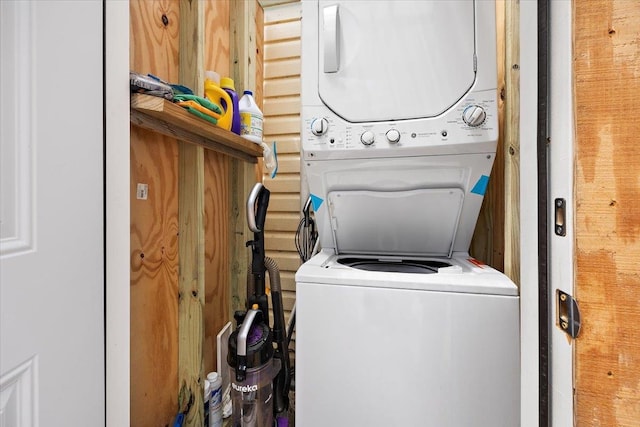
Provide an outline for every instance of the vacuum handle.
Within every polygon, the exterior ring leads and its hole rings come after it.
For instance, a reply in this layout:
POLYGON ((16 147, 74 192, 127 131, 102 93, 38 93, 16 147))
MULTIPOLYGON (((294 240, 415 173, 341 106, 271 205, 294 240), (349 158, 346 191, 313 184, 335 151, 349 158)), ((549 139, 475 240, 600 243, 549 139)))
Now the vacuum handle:
POLYGON ((237 381, 244 381, 246 377, 247 363, 247 341, 250 329, 259 311, 257 305, 254 305, 254 307, 248 311, 246 316, 240 328, 237 338, 237 350, 238 362, 236 372, 236 377, 237 381))
POLYGON ((264 226, 268 205, 270 192, 260 183, 256 183, 253 188, 247 200, 247 222, 250 230, 255 233, 260 233, 264 226))
POLYGON ((241 326, 240 330, 238 334, 238 347, 237 354, 240 356, 247 356, 247 340, 250 329, 259 311, 256 306, 249 310, 241 326))

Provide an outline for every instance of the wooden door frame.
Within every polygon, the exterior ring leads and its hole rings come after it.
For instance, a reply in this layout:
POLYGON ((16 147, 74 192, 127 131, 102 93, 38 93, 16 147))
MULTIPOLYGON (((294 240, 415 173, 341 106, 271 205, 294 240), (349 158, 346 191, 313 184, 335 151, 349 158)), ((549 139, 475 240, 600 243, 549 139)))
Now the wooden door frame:
POLYGON ((122 30, 129 28, 129 1, 104 0, 104 74, 105 178, 105 290, 106 412, 105 425, 111 427, 125 426, 130 424, 130 259, 130 120, 129 115, 130 107, 128 77, 129 67, 129 32, 122 30))

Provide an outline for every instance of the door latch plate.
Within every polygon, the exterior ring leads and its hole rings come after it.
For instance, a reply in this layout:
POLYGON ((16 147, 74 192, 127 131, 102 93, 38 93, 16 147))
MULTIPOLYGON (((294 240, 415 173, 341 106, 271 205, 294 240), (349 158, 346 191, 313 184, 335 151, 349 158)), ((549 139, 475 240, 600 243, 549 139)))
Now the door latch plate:
POLYGON ((554 202, 555 208, 555 218, 554 231, 556 235, 561 236, 566 236, 566 200, 562 198, 556 198, 554 202))
POLYGON ((578 337, 580 330, 581 322, 580 313, 577 302, 571 295, 557 289, 557 311, 558 317, 557 322, 562 330, 574 339, 578 337))

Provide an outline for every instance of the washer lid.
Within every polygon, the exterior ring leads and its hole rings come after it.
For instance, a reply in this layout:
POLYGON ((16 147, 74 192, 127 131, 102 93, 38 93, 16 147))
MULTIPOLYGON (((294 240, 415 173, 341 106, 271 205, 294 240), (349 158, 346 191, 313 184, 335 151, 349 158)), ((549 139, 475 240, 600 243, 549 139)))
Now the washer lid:
POLYGON ((366 122, 434 117, 448 110, 470 90, 475 80, 475 36, 474 1, 465 0, 423 1, 337 1, 319 1, 319 51, 318 88, 320 97, 329 108, 349 122, 366 122))
POLYGON ((464 192, 458 188, 430 188, 405 191, 333 191, 328 193, 330 220, 337 253, 399 255, 450 256, 452 252, 464 198, 464 192))

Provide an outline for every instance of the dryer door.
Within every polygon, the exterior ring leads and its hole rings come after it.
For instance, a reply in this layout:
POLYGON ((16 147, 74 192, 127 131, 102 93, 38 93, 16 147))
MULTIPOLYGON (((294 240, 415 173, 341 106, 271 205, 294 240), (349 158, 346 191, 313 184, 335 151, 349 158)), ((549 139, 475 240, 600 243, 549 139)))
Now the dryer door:
POLYGON ((319 1, 319 51, 318 88, 320 97, 329 108, 349 122, 367 122, 435 117, 449 109, 470 90, 475 80, 475 40, 474 1, 465 0, 425 1, 323 1, 319 1))

